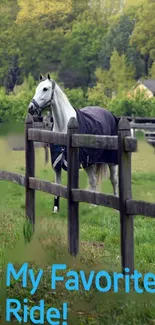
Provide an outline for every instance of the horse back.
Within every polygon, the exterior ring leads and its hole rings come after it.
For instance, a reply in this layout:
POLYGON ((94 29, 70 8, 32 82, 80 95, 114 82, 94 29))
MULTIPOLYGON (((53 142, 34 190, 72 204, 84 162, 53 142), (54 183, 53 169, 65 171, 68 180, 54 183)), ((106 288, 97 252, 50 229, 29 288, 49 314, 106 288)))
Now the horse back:
POLYGON ((75 111, 78 113, 77 114, 77 118, 79 126, 79 129, 80 133, 86 134, 107 135, 117 135, 118 121, 117 117, 116 117, 109 111, 107 109, 96 106, 85 107, 75 111))

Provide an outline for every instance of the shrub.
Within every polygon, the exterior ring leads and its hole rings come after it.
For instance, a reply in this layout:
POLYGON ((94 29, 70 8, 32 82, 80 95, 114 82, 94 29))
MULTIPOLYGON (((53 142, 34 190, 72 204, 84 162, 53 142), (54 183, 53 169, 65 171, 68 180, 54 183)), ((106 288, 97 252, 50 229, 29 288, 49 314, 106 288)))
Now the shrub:
POLYGON ((27 113, 27 109, 28 105, 34 94, 35 88, 35 81, 31 75, 29 75, 27 79, 25 78, 23 84, 15 87, 13 92, 8 95, 8 93, 7 95, 4 88, 0 88, 0 121, 2 122, 9 121, 11 117, 12 118, 16 120, 18 122, 23 122, 25 118, 27 113))
POLYGON ((66 88, 65 90, 64 88, 64 91, 66 94, 72 106, 78 109, 79 108, 83 107, 87 105, 87 102, 86 97, 83 90, 81 88, 71 89, 66 88))
POLYGON ((129 98, 125 97, 121 98, 116 98, 112 100, 111 101, 108 107, 110 111, 111 111, 118 116, 124 116, 122 115, 131 116, 133 113, 133 115, 143 117, 148 116, 152 117, 155 116, 155 98, 147 99, 145 97, 141 96, 137 96, 134 98, 129 98))
MULTIPOLYGON (((117 97, 111 100, 103 94, 102 90, 97 87, 90 89, 89 87, 87 94, 80 88, 72 89, 66 89, 62 86, 67 96, 70 101, 72 106, 78 109, 85 106, 89 106, 93 105, 97 106, 105 107, 115 114, 117 116, 124 116, 122 115, 130 116, 133 114, 136 116, 151 116, 155 116, 155 98, 147 99, 144 95, 140 94, 133 98, 123 97, 117 97)), ((27 112, 27 108, 30 101, 34 95, 36 86, 36 82, 31 75, 26 79, 24 79, 24 83, 22 85, 15 87, 14 92, 7 95, 4 88, 0 88, 0 122, 8 121, 12 118, 18 122, 24 122, 27 112)))

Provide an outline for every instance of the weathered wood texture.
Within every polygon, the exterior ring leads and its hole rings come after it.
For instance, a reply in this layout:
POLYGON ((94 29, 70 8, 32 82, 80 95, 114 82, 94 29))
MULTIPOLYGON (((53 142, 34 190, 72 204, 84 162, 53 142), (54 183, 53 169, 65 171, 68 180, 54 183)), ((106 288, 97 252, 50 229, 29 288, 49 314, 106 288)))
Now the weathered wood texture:
POLYGON ((30 177, 29 180, 29 185, 31 189, 45 192, 53 195, 62 197, 67 199, 67 187, 62 185, 59 185, 46 181, 35 178, 30 177))
POLYGON ((33 128, 38 129, 47 129, 52 130, 53 123, 49 122, 48 121, 48 125, 47 127, 46 123, 42 122, 33 122, 33 128))
POLYGON ((52 131, 46 130, 42 130, 30 128, 28 132, 28 139, 34 141, 46 143, 62 145, 66 146, 67 144, 67 135, 63 133, 57 133, 52 131))
POLYGON ((10 181, 19 185, 24 186, 25 186, 25 176, 21 174, 10 172, 6 171, 2 171, 1 169, 0 174, 0 180, 5 180, 10 181))
POLYGON ((124 150, 127 152, 136 152, 137 150, 137 139, 133 137, 129 136, 126 136, 124 139, 124 150))
POLYGON ((79 248, 79 203, 74 201, 72 193, 72 190, 78 188, 79 178, 79 149, 77 148, 73 148, 72 145, 72 138, 73 134, 78 133, 78 124, 75 118, 71 118, 68 124, 67 143, 67 171, 68 169, 67 178, 68 182, 67 186, 68 190, 68 237, 69 251, 71 255, 75 256, 78 254, 79 248))
POLYGON ((155 124, 151 123, 153 124, 149 123, 151 124, 147 123, 149 124, 139 123, 132 123, 131 121, 130 126, 131 128, 136 129, 151 130, 155 130, 155 124))
MULTIPOLYGON (((100 149, 113 150, 118 150, 118 136, 106 136, 88 135, 74 134, 72 137, 72 147, 83 147, 100 149)), ((137 149, 137 139, 130 136, 125 138, 124 143, 125 151, 135 152, 137 149)))
POLYGON ((74 134, 72 137, 72 147, 80 147, 105 149, 117 150, 118 148, 118 137, 116 136, 104 136, 92 135, 74 134))
POLYGON ((28 113, 25 123, 25 152, 26 172, 25 178, 26 194, 26 214, 27 216, 34 228, 35 224, 35 190, 30 188, 29 183, 29 178, 35 176, 35 157, 34 146, 34 142, 28 139, 28 134, 29 128, 31 128, 33 124, 33 119, 31 115, 29 114, 28 113))
MULTIPOLYGON (((154 123, 155 125, 155 118, 151 117, 141 117, 131 116, 133 117, 129 116, 123 116, 123 118, 125 118, 130 122, 132 122, 134 118, 135 123, 154 123)), ((117 118, 120 120, 122 117, 122 116, 117 118)))
POLYGON ((124 150, 124 137, 130 136, 130 124, 127 120, 122 118, 119 122, 118 131, 118 140, 119 148, 118 152, 119 168, 119 200, 120 204, 119 208, 120 212, 121 237, 121 246, 122 268, 123 274, 126 267, 130 268, 130 275, 134 270, 134 242, 133 229, 134 231, 133 224, 133 216, 127 215, 126 206, 126 200, 131 199, 132 195, 131 188, 131 153, 124 150))
POLYGON ((113 195, 109 195, 98 192, 91 191, 85 190, 76 189, 72 189, 72 197, 75 202, 84 202, 93 204, 98 205, 109 207, 114 209, 119 210, 119 198, 113 195))
POLYGON ((36 129, 45 129, 44 124, 43 122, 33 122, 33 126, 32 127, 36 129))
POLYGON ((129 198, 126 202, 126 210, 129 215, 137 215, 149 217, 155 218, 155 204, 143 201, 138 201, 130 199, 129 198))

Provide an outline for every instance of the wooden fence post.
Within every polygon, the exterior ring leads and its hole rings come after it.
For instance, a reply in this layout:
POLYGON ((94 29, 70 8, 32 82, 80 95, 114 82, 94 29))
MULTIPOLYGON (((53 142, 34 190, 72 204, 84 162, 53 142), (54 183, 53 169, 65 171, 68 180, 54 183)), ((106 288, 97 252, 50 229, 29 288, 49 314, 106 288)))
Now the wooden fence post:
POLYGON ((32 140, 28 140, 28 130, 33 127, 33 119, 31 115, 29 113, 26 118, 25 125, 25 152, 26 172, 25 178, 26 184, 26 215, 31 223, 34 230, 35 220, 35 190, 29 188, 29 177, 35 177, 35 156, 34 143, 32 140))
POLYGON ((67 186, 68 190, 68 240, 69 252, 72 256, 76 256, 78 254, 79 248, 79 203, 72 200, 72 192, 71 194, 72 189, 74 189, 78 188, 79 182, 79 148, 73 148, 71 144, 72 142, 72 135, 76 133, 78 133, 78 124, 75 118, 71 118, 68 124, 67 139, 67 170, 68 182, 67 186))
POLYGON ((128 120, 124 118, 122 118, 119 123, 118 128, 118 149, 119 171, 119 191, 120 213, 121 235, 121 248, 122 268, 123 275, 125 267, 130 269, 130 274, 132 274, 134 270, 134 249, 133 216, 127 215, 126 210, 126 200, 131 199, 132 195, 131 185, 132 181, 131 174, 131 152, 125 152, 124 145, 124 136, 131 136, 130 128, 130 124, 128 120))

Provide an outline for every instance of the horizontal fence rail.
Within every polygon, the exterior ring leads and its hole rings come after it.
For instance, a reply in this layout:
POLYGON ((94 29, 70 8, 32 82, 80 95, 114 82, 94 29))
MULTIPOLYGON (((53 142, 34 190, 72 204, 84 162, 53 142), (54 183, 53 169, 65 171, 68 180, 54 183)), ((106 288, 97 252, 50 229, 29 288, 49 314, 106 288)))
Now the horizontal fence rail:
POLYGON ((92 135, 88 135, 74 134, 72 137, 72 144, 71 142, 72 147, 82 148, 86 147, 84 148, 104 149, 113 150, 118 150, 118 137, 116 136, 104 136, 92 135))
POLYGON ((99 192, 95 192, 87 190, 76 189, 72 189, 72 197, 75 202, 84 202, 96 205, 104 206, 115 209, 115 210, 119 210, 119 198, 113 195, 107 195, 99 192))
MULTIPOLYGON (((125 118, 130 122, 132 122, 134 119, 134 122, 139 123, 154 123, 155 125, 155 118, 153 117, 143 117, 129 116, 124 116, 124 118, 125 118)), ((122 117, 118 117, 118 118, 120 121, 122 117)))
MULTIPOLYGON (((104 136, 92 135, 88 135, 74 134, 72 137, 72 147, 82 148, 83 147, 99 149, 114 150, 118 150, 118 136, 104 136)), ((129 136, 124 138, 124 145, 125 151, 134 152, 137 150, 137 139, 129 136)))
POLYGON ((146 138, 149 137, 154 138, 155 136, 155 132, 145 132, 145 136, 146 138))
POLYGON ((137 215, 149 217, 155 218, 155 204, 143 201, 129 200, 127 200, 126 203, 126 209, 128 214, 133 215, 137 215))
POLYGON ((25 176, 21 174, 11 172, 7 171, 5 171, 1 170, 0 173, 0 180, 5 180, 10 181, 19 185, 25 186, 25 176))
POLYGON ((30 177, 29 180, 29 187, 32 189, 45 192, 53 195, 62 197, 67 199, 67 187, 65 186, 59 185, 43 180, 42 180, 35 178, 30 177))
POLYGON ((142 124, 138 123, 131 123, 131 128, 136 129, 152 130, 155 130, 155 124, 148 124, 140 123, 142 124))
POLYGON ((67 144, 67 135, 63 133, 57 133, 52 131, 46 130, 42 130, 30 128, 28 131, 28 140, 40 142, 52 144, 56 144, 64 146, 68 145, 67 144))

